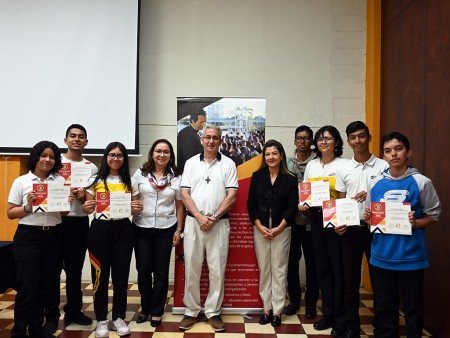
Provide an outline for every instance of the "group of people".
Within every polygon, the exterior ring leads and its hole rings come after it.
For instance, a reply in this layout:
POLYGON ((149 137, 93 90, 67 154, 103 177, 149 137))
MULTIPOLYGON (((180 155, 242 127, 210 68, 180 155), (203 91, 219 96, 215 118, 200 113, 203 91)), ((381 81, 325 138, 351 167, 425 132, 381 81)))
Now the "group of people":
MULTIPOLYGON (((133 248, 135 252, 142 311, 136 319, 137 324, 149 321, 154 328, 161 324, 168 287, 168 276, 171 250, 184 236, 185 282, 184 302, 185 312, 179 328, 186 331, 194 326, 202 309, 200 298, 200 277, 204 259, 209 268, 209 291, 203 307, 209 322, 215 332, 226 330, 221 315, 230 230, 229 211, 236 199, 238 187, 236 163, 219 151, 223 140, 221 129, 197 115, 193 122, 203 126, 200 152, 185 160, 182 173, 176 165, 174 150, 169 140, 159 139, 152 144, 146 162, 131 176, 127 150, 120 142, 112 142, 106 147, 99 169, 82 156, 88 142, 86 129, 79 124, 71 125, 66 132, 67 153, 62 155, 54 143, 45 140, 34 145, 27 162, 28 173, 14 180, 8 200, 8 218, 20 220, 14 239, 14 250, 18 287, 14 312, 13 337, 49 337, 57 330, 60 296, 59 284, 62 268, 66 274, 67 303, 64 307, 66 321, 88 326, 93 321, 82 312, 81 273, 87 248, 91 264, 95 314, 97 322, 95 338, 109 337, 108 292, 110 276, 113 284, 112 327, 120 337, 131 333, 125 321, 128 279, 133 248), (57 174, 63 163, 81 163, 88 167, 92 174, 86 187, 72 187, 69 194, 70 212, 31 212, 37 195, 32 186, 36 183, 64 183, 65 179, 57 174), (96 211, 98 193, 125 192, 130 194, 132 219, 100 217, 96 211), (88 213, 95 215, 90 225, 88 213)), ((347 142, 355 154, 351 160, 342 158, 344 142, 335 126, 324 126, 315 133, 305 125, 295 130, 295 151, 292 157, 287 156, 281 143, 271 139, 263 145, 261 167, 252 175, 247 203, 249 216, 254 228, 254 243, 259 271, 259 292, 264 306, 259 323, 280 327, 282 314, 293 315, 299 311, 301 298, 298 263, 304 251, 306 273, 305 318, 312 319, 317 316, 316 305, 320 292, 322 296, 322 318, 314 323, 315 330, 331 329, 332 336, 351 338, 360 336, 359 297, 363 253, 370 262, 370 273, 374 290, 375 337, 395 337, 398 329, 399 289, 402 297, 409 337, 420 337, 422 329, 423 269, 429 266, 423 230, 437 221, 440 211, 440 203, 431 181, 407 165, 411 152, 408 139, 400 133, 387 134, 382 141, 383 161, 369 152, 370 133, 364 122, 354 121, 346 127, 347 142), (322 208, 299 204, 299 182, 325 180, 329 182, 331 199, 352 198, 359 202, 360 226, 323 227, 322 208), (412 227, 412 236, 371 233, 369 201, 411 202, 410 222, 412 227), (285 308, 286 292, 291 303, 285 308)))
POLYGON ((397 337, 399 326, 399 300, 401 296, 408 337, 421 337, 423 326, 423 289, 424 269, 429 266, 423 229, 437 222, 440 212, 440 204, 435 188, 430 180, 408 165, 408 160, 412 153, 407 137, 395 131, 382 137, 381 145, 384 161, 369 152, 371 137, 368 127, 361 121, 354 121, 346 127, 347 143, 353 151, 352 160, 342 158, 344 142, 335 126, 326 125, 314 133, 307 125, 296 128, 294 143, 296 147, 293 157, 287 158, 282 145, 274 140, 267 141, 263 150, 263 162, 260 169, 254 173, 251 180, 248 202, 249 216, 254 226, 254 243, 259 268, 260 284, 259 291, 264 307, 259 322, 262 326, 269 323, 275 327, 281 325, 281 315, 287 291, 290 303, 284 309, 285 315, 295 315, 300 308, 301 292, 299 277, 299 262, 303 250, 306 274, 305 317, 311 319, 317 316, 316 305, 320 292, 322 300, 322 317, 312 325, 319 331, 331 329, 331 336, 349 338, 360 337, 359 294, 363 254, 367 257, 374 294, 374 337, 397 337), (357 226, 341 225, 334 227, 324 227, 322 207, 299 203, 298 182, 329 181, 330 199, 350 198, 357 202, 360 222, 357 226), (370 233, 370 202, 397 202, 408 203, 412 206, 408 216, 412 235, 370 233))

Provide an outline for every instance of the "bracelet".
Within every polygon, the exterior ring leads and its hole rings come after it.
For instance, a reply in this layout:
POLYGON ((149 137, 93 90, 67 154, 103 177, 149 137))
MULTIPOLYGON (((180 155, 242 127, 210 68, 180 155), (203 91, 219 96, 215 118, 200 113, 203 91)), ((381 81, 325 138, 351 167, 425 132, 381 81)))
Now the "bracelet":
POLYGON ((181 227, 177 227, 176 230, 177 231, 183 232, 183 229, 185 229, 181 227))
POLYGON ((220 218, 218 213, 216 212, 215 212, 211 215, 217 220, 221 219, 220 218))
POLYGON ((24 205, 24 207, 23 208, 25 213, 27 214, 31 213, 32 210, 28 208, 28 205, 24 205))

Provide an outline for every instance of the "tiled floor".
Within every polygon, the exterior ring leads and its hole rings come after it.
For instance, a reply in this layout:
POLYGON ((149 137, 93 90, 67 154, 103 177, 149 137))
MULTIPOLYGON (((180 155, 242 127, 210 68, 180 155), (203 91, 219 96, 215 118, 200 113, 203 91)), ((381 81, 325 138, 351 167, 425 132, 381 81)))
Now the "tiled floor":
MULTIPOLYGON (((172 293, 173 286, 169 291, 168 300, 163 319, 162 325, 156 329, 150 326, 149 321, 138 325, 135 321, 140 311, 140 299, 137 284, 129 284, 128 303, 126 320, 132 332, 130 337, 155 338, 253 338, 305 338, 310 337, 317 338, 330 337, 330 330, 322 331, 313 330, 313 322, 318 319, 309 320, 304 317, 304 308, 302 307, 296 316, 282 316, 283 325, 275 329, 269 325, 262 326, 258 324, 259 316, 255 315, 252 319, 246 319, 239 315, 223 315, 222 317, 227 326, 225 332, 215 334, 204 317, 191 330, 184 332, 178 329, 178 324, 183 315, 173 315, 171 311, 173 302, 172 293)), ((13 314, 15 291, 9 290, 4 294, 0 294, 0 338, 10 337, 10 333, 13 323, 13 314)), ((373 319, 372 294, 362 289, 360 311, 362 326, 361 337, 373 337, 373 328, 371 324, 373 319)), ((94 338, 95 322, 90 326, 82 326, 64 323, 62 313, 58 331, 54 334, 61 338, 94 338)), ((94 318, 91 289, 92 291, 92 284, 84 284, 84 311, 89 317, 94 318)), ((406 337, 404 326, 404 319, 401 315, 400 320, 402 337, 406 337)), ((62 305, 65 300, 65 286, 63 282, 61 285, 62 305)), ((110 331, 110 338, 118 337, 115 332, 110 331)), ((320 299, 319 301, 319 317, 320 319, 320 299)), ((424 332, 424 337, 431 336, 424 332)), ((112 290, 110 294, 112 299, 112 290)))

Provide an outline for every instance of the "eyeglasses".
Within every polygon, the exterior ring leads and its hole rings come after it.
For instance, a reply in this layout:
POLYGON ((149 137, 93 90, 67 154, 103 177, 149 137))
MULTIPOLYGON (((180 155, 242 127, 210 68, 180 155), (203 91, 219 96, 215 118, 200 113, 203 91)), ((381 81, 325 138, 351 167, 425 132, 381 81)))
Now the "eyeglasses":
POLYGON ((328 143, 334 140, 334 138, 332 137, 321 137, 317 139, 317 143, 328 143))
POLYGON ((220 137, 218 136, 205 135, 207 136, 202 136, 203 138, 204 139, 208 141, 214 140, 212 141, 217 142, 220 140, 220 137))
POLYGON ((170 153, 170 151, 168 150, 163 150, 158 149, 154 150, 155 153, 159 155, 165 154, 163 155, 169 155, 170 153))
POLYGON ((309 142, 311 141, 311 137, 295 137, 295 140, 299 142, 309 142))
POLYGON ((124 159, 124 155, 122 154, 108 153, 107 157, 108 156, 111 159, 115 159, 120 160, 124 159))

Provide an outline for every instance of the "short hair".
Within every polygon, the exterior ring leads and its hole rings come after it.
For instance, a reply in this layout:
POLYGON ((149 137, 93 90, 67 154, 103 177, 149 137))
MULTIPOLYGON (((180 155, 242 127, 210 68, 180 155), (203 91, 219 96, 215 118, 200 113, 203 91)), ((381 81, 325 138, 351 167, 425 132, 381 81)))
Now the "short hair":
POLYGON ((302 125, 296 128, 294 136, 295 136, 300 132, 304 132, 304 131, 308 133, 310 136, 312 140, 313 136, 313 132, 311 128, 305 125, 302 125))
POLYGON ((66 133, 66 138, 67 138, 71 129, 78 129, 83 131, 86 137, 87 137, 87 132, 84 126, 83 126, 79 124, 72 124, 67 128, 66 133))
POLYGON ((381 149, 383 153, 384 151, 383 152, 384 147, 385 143, 386 143, 395 139, 402 143, 405 147, 408 152, 410 149, 410 143, 407 137, 403 134, 399 132, 395 131, 393 132, 391 132, 383 136, 381 142, 381 149))
POLYGON ((209 123, 207 123, 203 129, 202 132, 203 135, 207 129, 213 129, 218 131, 219 133, 219 137, 222 137, 222 131, 220 127, 216 125, 209 123))
POLYGON ((201 109, 198 111, 190 114, 190 120, 194 122, 194 123, 198 121, 198 116, 205 116, 206 118, 206 114, 205 111, 202 109, 201 109))
POLYGON ((322 156, 320 151, 318 147, 318 139, 323 136, 325 132, 329 132, 335 140, 335 145, 334 154, 338 157, 342 156, 343 152, 343 141, 341 136, 339 132, 335 127, 330 125, 327 125, 322 127, 316 132, 313 143, 315 149, 314 149, 317 154, 317 155, 320 159, 322 156))
POLYGON ((351 122, 346 128, 346 133, 348 138, 349 136, 349 135, 359 130, 364 129, 368 136, 370 135, 369 129, 365 123, 361 121, 353 121, 355 122, 351 122))
POLYGON ((55 164, 53 168, 48 172, 53 173, 57 173, 62 166, 60 149, 58 147, 55 143, 48 141, 40 141, 31 149, 30 154, 27 160, 26 164, 26 168, 32 172, 35 170, 37 162, 38 162, 40 157, 44 150, 48 148, 53 150, 55 159, 55 164))

